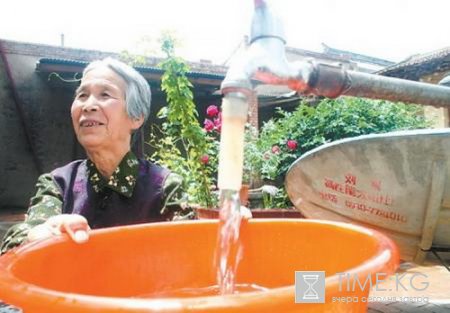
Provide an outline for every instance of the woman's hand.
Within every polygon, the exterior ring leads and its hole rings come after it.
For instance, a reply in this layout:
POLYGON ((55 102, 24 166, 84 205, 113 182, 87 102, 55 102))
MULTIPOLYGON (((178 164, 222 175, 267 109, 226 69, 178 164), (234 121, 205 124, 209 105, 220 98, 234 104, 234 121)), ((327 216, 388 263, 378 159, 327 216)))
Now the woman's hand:
POLYGON ((86 219, 82 216, 77 214, 62 214, 51 217, 44 223, 34 227, 29 231, 28 236, 28 242, 34 241, 47 238, 65 233, 68 233, 72 240, 73 240, 77 243, 82 243, 86 242, 89 238, 88 233, 90 229, 86 219))

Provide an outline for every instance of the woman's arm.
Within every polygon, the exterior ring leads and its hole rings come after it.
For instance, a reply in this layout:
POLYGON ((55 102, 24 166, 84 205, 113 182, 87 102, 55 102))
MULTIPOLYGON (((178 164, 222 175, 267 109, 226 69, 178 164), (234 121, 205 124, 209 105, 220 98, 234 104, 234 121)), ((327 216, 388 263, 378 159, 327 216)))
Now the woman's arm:
POLYGON ((0 253, 2 254, 10 249, 19 245, 26 241, 29 233, 31 229, 46 222, 50 217, 58 215, 62 213, 62 196, 58 188, 53 181, 51 174, 47 173, 40 176, 36 184, 37 192, 30 200, 30 204, 25 221, 13 226, 8 230, 3 239, 1 244, 0 253))

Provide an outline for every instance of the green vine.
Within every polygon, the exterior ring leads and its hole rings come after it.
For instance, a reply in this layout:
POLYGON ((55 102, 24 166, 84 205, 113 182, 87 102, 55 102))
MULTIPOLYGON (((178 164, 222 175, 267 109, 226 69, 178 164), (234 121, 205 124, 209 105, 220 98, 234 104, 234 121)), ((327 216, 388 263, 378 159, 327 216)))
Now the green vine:
POLYGON ((193 98, 192 85, 185 75, 189 70, 186 63, 180 58, 174 56, 174 47, 173 40, 167 36, 162 42, 162 51, 166 54, 166 58, 159 66, 164 72, 161 79, 161 88, 166 93, 167 105, 158 112, 158 117, 164 120, 160 128, 153 124, 150 144, 156 151, 151 155, 151 160, 167 167, 174 172, 182 176, 184 181, 184 187, 188 195, 190 203, 210 207, 216 205, 217 201, 211 189, 214 184, 214 166, 217 162, 216 157, 210 153, 214 148, 215 143, 211 140, 198 122, 198 115, 193 98), (202 161, 202 156, 211 156, 207 162, 202 161))

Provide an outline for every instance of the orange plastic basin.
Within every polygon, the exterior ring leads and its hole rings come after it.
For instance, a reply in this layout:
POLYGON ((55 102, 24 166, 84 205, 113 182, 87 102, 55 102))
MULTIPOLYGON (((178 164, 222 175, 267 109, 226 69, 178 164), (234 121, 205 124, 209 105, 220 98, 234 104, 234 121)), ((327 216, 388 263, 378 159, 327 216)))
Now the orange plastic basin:
POLYGON ((244 247, 244 256, 237 273, 237 283, 251 283, 270 288, 268 291, 262 291, 223 296, 209 296, 178 298, 139 298, 139 296, 188 288, 200 288, 216 284, 216 273, 213 263, 217 232, 218 221, 202 221, 171 223, 160 223, 112 228, 93 231, 88 243, 80 245, 73 243, 66 237, 30 244, 10 252, 0 258, 0 299, 22 309, 27 313, 52 312, 250 312, 365 312, 367 305, 363 299, 368 296, 368 283, 363 291, 358 288, 353 292, 339 286, 338 272, 357 274, 359 281, 364 282, 369 274, 373 279, 376 272, 393 273, 398 265, 398 251, 389 239, 377 232, 345 224, 307 220, 253 220, 243 225, 242 236, 244 247), (294 301, 295 271, 326 271, 326 304, 301 304, 294 301), (356 297, 360 301, 347 303, 333 301, 333 297, 356 297))

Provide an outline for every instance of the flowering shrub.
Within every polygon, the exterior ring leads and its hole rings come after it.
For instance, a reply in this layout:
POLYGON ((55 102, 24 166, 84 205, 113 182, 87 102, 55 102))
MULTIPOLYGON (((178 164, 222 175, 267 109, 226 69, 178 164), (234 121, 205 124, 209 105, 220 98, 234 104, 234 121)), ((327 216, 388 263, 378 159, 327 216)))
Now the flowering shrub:
POLYGON ((288 112, 278 109, 276 118, 271 119, 262 126, 256 145, 262 158, 256 161, 256 166, 264 179, 275 181, 278 186, 282 186, 287 171, 293 162, 303 154, 308 151, 323 144, 344 138, 373 133, 383 133, 396 130, 416 129, 429 127, 430 123, 422 115, 419 106, 358 98, 340 98, 335 100, 322 100, 315 108, 302 103, 294 112, 288 112))
MULTIPOLYGON (((189 70, 184 61, 173 56, 173 46, 168 42, 163 42, 163 51, 167 53, 167 58, 160 66, 164 71, 161 86, 166 93, 168 105, 158 112, 158 117, 164 120, 160 129, 154 124, 149 144, 156 150, 150 158, 155 163, 161 164, 183 177, 183 187, 188 196, 187 202, 207 207, 214 207, 218 199, 212 191, 215 181, 215 169, 217 165, 216 152, 216 140, 207 135, 206 131, 201 126, 197 119, 198 115, 193 99, 192 86, 185 74, 189 70)), ((215 129, 214 121, 205 125, 205 129, 215 129)))

